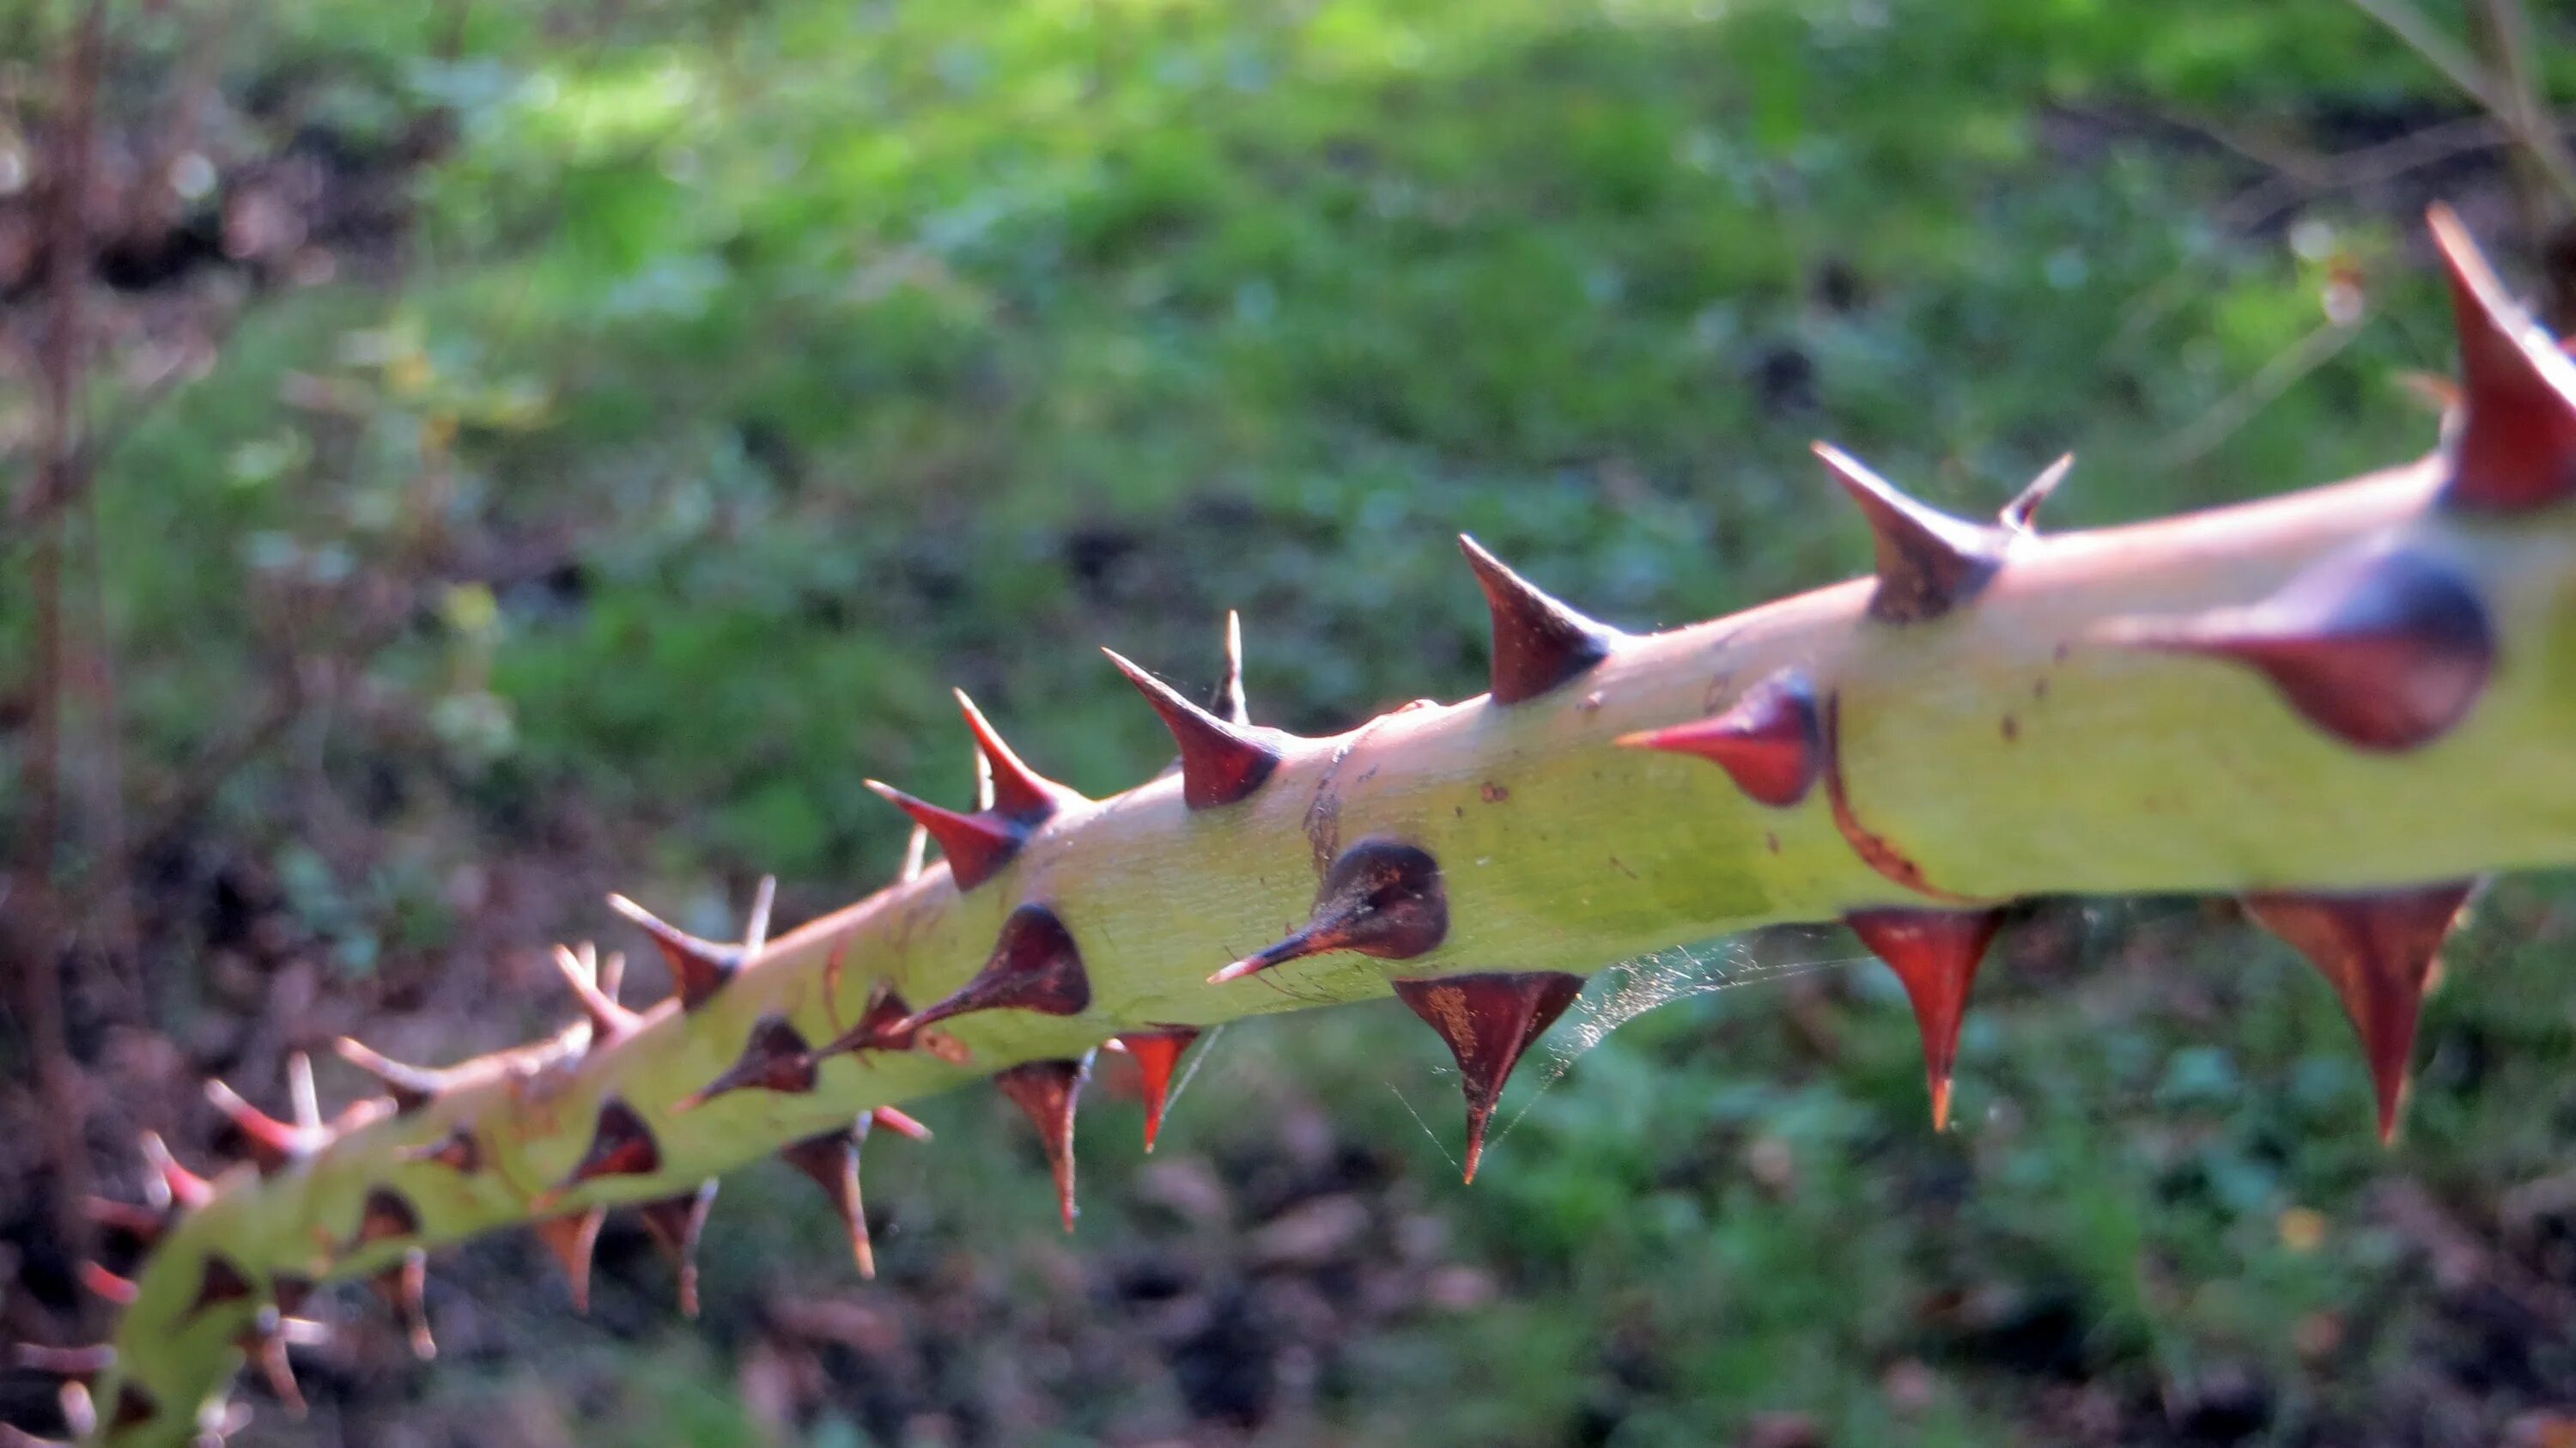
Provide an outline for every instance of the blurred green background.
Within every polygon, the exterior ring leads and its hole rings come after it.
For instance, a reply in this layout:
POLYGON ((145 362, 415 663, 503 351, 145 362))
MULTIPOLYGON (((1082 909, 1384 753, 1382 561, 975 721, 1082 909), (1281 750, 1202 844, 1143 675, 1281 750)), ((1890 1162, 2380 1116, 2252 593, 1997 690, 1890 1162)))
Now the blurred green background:
MULTIPOLYGON (((1687 622, 1864 570, 1868 539, 1805 452, 1827 436, 1943 506, 1987 511, 2063 449, 2081 456, 2052 521, 2078 527, 2269 493, 2413 457, 2435 429, 2403 374, 2448 368, 2448 326, 2417 218, 2450 198, 2525 288, 2548 285, 2546 207, 2501 126, 2348 0, 1235 0, 438 0, 173 0, 111 7, 90 296, 98 483, 68 518, 62 890, 81 1140, 104 1187, 131 1189, 138 1127, 208 1155, 207 1072, 276 1107, 283 1054, 345 1033, 430 1064, 510 1043, 563 1015, 544 948, 587 936, 636 947, 597 902, 612 887, 716 935, 765 871, 791 924, 887 879, 904 835, 862 776, 962 800, 969 758, 945 686, 965 685, 1041 769, 1095 794, 1144 778, 1169 745, 1096 643, 1203 688, 1226 608, 1244 612, 1255 716, 1307 731, 1482 688, 1483 608, 1449 540, 1464 529, 1585 610, 1633 629, 1687 622)), ((1894 983, 1839 930, 1789 931, 1636 967, 1676 997, 1561 1073, 1525 1068, 1478 1184, 1455 1182, 1456 1091, 1437 1041, 1392 1006, 1238 1025, 1214 1040, 1150 1162, 1113 1076, 1085 1114, 1082 1232, 1062 1239, 1031 1136, 990 1092, 922 1103, 936 1145, 880 1140, 867 1173, 883 1276, 859 1285, 812 1188, 773 1167, 729 1181, 708 1237, 705 1320, 682 1324, 640 1229, 612 1227, 587 1320, 527 1242, 485 1241, 441 1259, 430 1305, 448 1352, 421 1369, 355 1294, 336 1341, 301 1357, 316 1412, 295 1426, 263 1399, 247 1442, 306 1445, 1197 1444, 2576 1444, 2576 1018, 2559 972, 2576 892, 2518 879, 2485 898, 2428 1013, 2406 1139, 2376 1146, 2363 1067, 2330 990, 2222 903, 2038 902, 1988 970, 1964 1046, 1957 1128, 1927 1132, 1914 1030, 1894 983)), ((69 6, 0 4, 0 442, 20 490, 41 437, 41 123, 69 6)), ((66 1341, 79 1307, 31 1046, 13 1014, 0 1052, 0 1327, 66 1341)), ((15 515, 0 546, 0 819, 22 832, 39 634, 27 579, 38 528, 15 515)), ((2576 94, 2576 10, 2534 4, 2536 85, 2576 94)), ((0 1420, 49 1425, 47 1385, 6 1374, 0 1420)))

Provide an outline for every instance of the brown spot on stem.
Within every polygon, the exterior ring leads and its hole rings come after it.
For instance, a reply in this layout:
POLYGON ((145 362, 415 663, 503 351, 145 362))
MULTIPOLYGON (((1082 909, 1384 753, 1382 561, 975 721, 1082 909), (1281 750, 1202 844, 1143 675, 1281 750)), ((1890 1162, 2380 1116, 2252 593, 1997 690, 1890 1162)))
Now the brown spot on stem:
POLYGON ((1825 741, 1824 777, 1835 824, 1847 843, 1866 864, 1886 878, 1930 898, 1959 903, 1977 903, 1974 897, 1958 894, 1933 885, 1910 857, 1862 823, 1850 800, 1840 745, 1839 726, 1839 693, 1826 696, 1822 712, 1825 741))

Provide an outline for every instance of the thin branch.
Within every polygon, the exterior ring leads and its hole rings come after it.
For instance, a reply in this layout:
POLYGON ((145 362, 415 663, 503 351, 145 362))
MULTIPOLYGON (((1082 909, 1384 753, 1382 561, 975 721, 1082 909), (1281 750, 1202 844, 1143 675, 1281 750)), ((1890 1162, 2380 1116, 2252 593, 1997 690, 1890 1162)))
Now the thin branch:
POLYGON ((2354 5, 2378 20, 2508 128, 2571 205, 2576 205, 2576 155, 2553 129, 2540 122, 2539 106, 2526 106, 2496 81, 2470 53, 2432 24, 2409 0, 2350 0, 2354 5))

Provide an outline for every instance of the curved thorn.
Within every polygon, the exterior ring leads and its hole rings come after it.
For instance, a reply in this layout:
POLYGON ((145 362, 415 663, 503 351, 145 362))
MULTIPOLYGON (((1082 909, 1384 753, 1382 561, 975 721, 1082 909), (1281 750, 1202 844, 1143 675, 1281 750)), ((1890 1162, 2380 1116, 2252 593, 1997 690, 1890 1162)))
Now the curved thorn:
POLYGON ((229 1122, 240 1137, 245 1150, 262 1177, 276 1174, 310 1150, 310 1141, 306 1131, 267 1115, 220 1080, 210 1078, 203 1087, 207 1099, 229 1122))
POLYGON ((1173 736, 1181 758, 1184 803, 1193 811, 1215 808, 1247 798, 1269 779, 1283 757, 1274 740, 1285 736, 1229 722, 1195 704, 1117 652, 1104 648, 1102 653, 1143 694, 1173 736))
POLYGON ((961 894, 984 882, 1016 856, 1023 839, 1023 830, 986 813, 962 814, 935 806, 874 779, 863 781, 867 787, 902 810, 937 841, 948 861, 954 883, 961 894))
POLYGON ((777 880, 774 875, 764 874, 756 887, 754 901, 746 920, 745 935, 739 951, 745 963, 759 955, 765 947, 769 937, 777 880))
POLYGON ((1020 906, 1005 920, 995 947, 975 976, 947 997, 894 1026, 894 1034, 909 1036, 928 1026, 964 1014, 994 1009, 1016 1009, 1057 1016, 1077 1015, 1090 1006, 1091 992, 1081 953, 1061 919, 1047 905, 1032 903, 1020 906))
POLYGON ((158 1133, 147 1130, 139 1134, 139 1148, 149 1170, 144 1184, 147 1197, 157 1206, 187 1210, 202 1206, 212 1196, 212 1188, 207 1179, 178 1162, 158 1133))
POLYGON ((2002 910, 1955 911, 1911 908, 1882 908, 1847 913, 1843 919, 1864 945, 1896 974, 1913 1009, 1922 1046, 1936 1132, 1946 1130, 1957 1049, 1967 1001, 1976 973, 2004 918, 2002 910))
POLYGON ((1951 516, 1911 498, 1851 455, 1820 440, 1811 449, 1862 510, 1874 539, 1877 585, 1867 610, 1872 617, 1891 624, 1921 623, 1940 617, 1975 596, 1999 569, 2013 534, 2005 528, 1980 526, 1951 516))
POLYGON ((698 1250, 703 1231, 720 1186, 718 1180, 710 1177, 689 1193, 642 1204, 639 1209, 649 1234, 672 1262, 677 1273, 679 1305, 684 1317, 695 1320, 700 1312, 698 1250))
POLYGON ((2098 623, 2087 637, 2108 645, 2216 658, 2252 668, 2267 678, 2291 707, 2314 725, 2357 749, 2399 753, 2432 743, 2463 721, 2482 695, 2495 663, 2496 645, 2487 609, 2468 581, 2447 561, 2407 547, 2374 544, 2329 555, 2307 566, 2262 602, 2179 618, 2121 618, 2098 623))
POLYGON ((862 1115, 851 1127, 798 1141, 780 1149, 779 1157, 814 1181, 826 1193, 848 1236, 855 1268, 863 1279, 874 1279, 876 1268, 860 1185, 861 1148, 869 1132, 870 1116, 862 1115))
POLYGON ((1491 619, 1490 695, 1497 705, 1511 705, 1537 698, 1577 677, 1607 658, 1622 636, 1618 632, 1583 615, 1536 587, 1463 533, 1458 542, 1486 598, 1491 619))
POLYGON ((2017 533, 2032 535, 2037 533, 2037 515, 2061 484, 2075 462, 2075 455, 2071 451, 2061 456, 2037 475, 1998 515, 2003 525, 2017 533))
POLYGON ((437 1350, 426 1313, 426 1251, 415 1248, 405 1254, 401 1261, 377 1275, 369 1284, 395 1311, 405 1329, 410 1349, 416 1358, 424 1361, 436 1358, 437 1350))
POLYGON ((84 1287, 103 1301, 118 1307, 131 1307, 138 1294, 136 1282, 110 1271, 97 1262, 85 1260, 78 1264, 76 1274, 84 1287))
POLYGON ((899 1109, 891 1106, 880 1106, 871 1109, 868 1115, 874 1124, 914 1141, 925 1143, 933 1141, 933 1134, 927 1126, 899 1109))
POLYGON ((1225 983, 1284 963, 1333 951, 1348 950, 1383 959, 1409 959, 1437 947, 1446 936, 1449 919, 1444 884, 1436 859, 1417 847, 1374 836, 1346 848, 1327 869, 1308 923, 1282 940, 1211 974, 1210 984, 1225 983))
POLYGON ((409 1113, 434 1100, 444 1088, 445 1082, 441 1073, 400 1063, 383 1056, 353 1038, 343 1036, 335 1040, 334 1048, 344 1061, 374 1077, 385 1089, 394 1103, 397 1115, 409 1113))
POLYGON ((640 1015, 624 1007, 598 985, 599 967, 594 953, 587 948, 581 955, 562 945, 556 945, 553 956, 554 962, 579 1003, 590 1026, 593 1046, 603 1046, 622 1039, 633 1032, 641 1022, 640 1015))
POLYGON ((600 1177, 650 1175, 660 1170, 661 1158, 657 1140, 645 1119, 618 1096, 609 1096, 601 1103, 591 1144, 564 1180, 539 1198, 540 1204, 549 1204, 577 1186, 600 1177))
POLYGON ((310 1054, 299 1050, 290 1053, 287 1059, 287 1078, 293 1123, 301 1132, 318 1133, 324 1125, 310 1054))
POLYGON ((570 1299, 577 1314, 588 1315, 590 1304, 590 1284, 597 1240, 606 1220, 607 1210, 600 1206, 532 1223, 532 1230, 560 1266, 566 1277, 570 1299))
POLYGON ((1162 1124, 1175 1071, 1181 1058, 1202 1033, 1200 1028, 1192 1026, 1164 1026, 1122 1033, 1107 1044, 1134 1057, 1142 1079, 1145 1105, 1144 1152, 1152 1154, 1162 1124))
POLYGON ((1392 988, 1405 1005, 1442 1037, 1459 1069, 1468 1114, 1462 1180, 1473 1183, 1483 1152, 1490 1119, 1508 1078, 1523 1054, 1571 1005, 1583 987, 1582 977, 1562 972, 1492 972, 1392 981, 1392 988))
POLYGON ((2453 298, 2461 365, 2461 401, 2456 429, 2448 441, 2451 475, 2440 497, 2447 508, 2510 514, 2551 505, 2576 493, 2576 365, 2513 299, 2488 265, 2472 237, 2449 207, 2436 203, 2427 219, 2447 274, 2453 298))
POLYGON ((1024 1112, 1039 1134, 1054 1179, 1064 1230, 1072 1233, 1078 1213, 1075 1194, 1074 1123, 1080 1091, 1090 1072, 1089 1056, 1078 1060, 1066 1059, 1026 1062, 995 1074, 993 1083, 1024 1112))
POLYGON ((1822 774, 1825 763, 1824 732, 1813 686, 1797 668, 1783 668, 1759 681, 1724 712, 1700 721, 1619 736, 1614 742, 1620 746, 1694 755, 1719 764, 1742 792, 1760 804, 1783 809, 1803 801, 1822 774))
POLYGON ((1055 814, 1063 804, 1081 799, 1077 793, 1034 772, 1006 743, 962 688, 952 690, 981 753, 991 770, 993 790, 992 810, 1024 827, 1036 825, 1055 814))
POLYGON ((2363 1047, 2374 1084, 2379 1134, 2384 1144, 2394 1141, 2406 1092, 2421 1003, 2437 965, 2440 947, 2458 920, 2478 882, 2469 879, 2410 888, 2349 892, 2257 892, 2243 897, 2249 912, 2261 925, 2299 951, 2334 988, 2363 1047))
POLYGON ((1241 727, 1250 723, 1244 680, 1243 638, 1239 613, 1229 608, 1226 615, 1223 634, 1223 673, 1212 695, 1210 708, 1227 722, 1241 727))
POLYGON ((664 922, 621 893, 607 896, 608 906, 645 931, 666 959, 684 1012, 694 1012, 712 998, 734 975, 740 964, 740 954, 735 948, 704 940, 664 922))
POLYGON ((741 1089, 758 1089, 778 1093, 800 1094, 814 1091, 818 1080, 817 1059, 803 1036, 782 1014, 765 1014, 755 1022, 738 1060, 702 1089, 672 1105, 673 1115, 688 1112, 719 1096, 741 1089))

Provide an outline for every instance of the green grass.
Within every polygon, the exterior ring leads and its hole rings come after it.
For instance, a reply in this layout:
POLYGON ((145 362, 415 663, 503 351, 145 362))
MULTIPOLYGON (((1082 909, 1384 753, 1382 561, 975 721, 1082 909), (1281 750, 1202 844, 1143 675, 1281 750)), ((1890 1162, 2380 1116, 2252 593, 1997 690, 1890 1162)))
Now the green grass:
MULTIPOLYGON (((2082 456, 2057 516, 2086 525, 2275 491, 2410 456, 2432 432, 2392 375, 2447 363, 2437 292, 2410 260, 2414 221, 2329 192, 2252 238, 2211 220, 2258 172, 2210 134, 2316 148, 2458 109, 2416 59, 2340 0, 1890 0, 1847 6, 1739 3, 848 4, 471 7, 453 53, 398 7, 329 0, 270 17, 233 41, 228 83, 293 75, 303 114, 363 143, 432 101, 461 105, 458 150, 417 182, 421 229, 398 288, 342 284, 277 296, 118 457, 104 500, 135 753, 178 761, 248 715, 254 639, 340 628, 350 577, 406 588, 363 683, 413 728, 359 724, 304 740, 327 789, 388 770, 401 801, 370 818, 395 841, 364 861, 320 855, 268 807, 296 765, 264 763, 227 791, 218 830, 275 860, 307 925, 351 972, 422 973, 480 941, 440 891, 458 861, 575 858, 715 905, 714 880, 777 870, 810 907, 852 896, 892 869, 900 822, 858 786, 871 773, 956 800, 966 755, 942 686, 964 683, 1044 769, 1098 794, 1145 776, 1168 747, 1090 644, 1203 681, 1224 608, 1245 611, 1255 712, 1306 729, 1478 687, 1482 614, 1447 537, 1463 528, 1588 610, 1637 628, 1690 620, 1860 571, 1867 542, 1804 451, 1824 435, 1950 507, 1990 509, 2063 448, 2082 456), (2364 277, 2367 317, 2326 363, 2258 406, 2230 401, 2326 323, 2321 289, 2339 271, 2364 277), (359 402, 346 416, 281 404, 288 374, 319 376, 359 402)), ((1251 1170, 1288 1112, 1321 1110, 1382 1191, 1492 1281, 1482 1306, 1369 1319, 1318 1370, 1303 1442, 1691 1444, 1727 1439, 1757 1410, 1809 1411, 1839 1444, 2051 1442, 2056 1400, 2084 1381, 2133 1414, 2226 1368, 2269 1385, 2273 1442, 2368 1417, 2385 1374, 2447 1328, 2374 1202, 2392 1172, 2474 1212, 2567 1156, 2572 1021, 2551 960, 2558 896, 2517 885, 2486 909, 2431 1012, 2409 1141, 2393 1158, 2371 1143, 2363 1073, 2329 994, 2279 947, 2174 902, 2047 910, 2049 942, 1991 970, 1963 1057, 1960 1130, 1926 1133, 1911 1025, 1891 984, 1865 965, 1692 997, 1633 1023, 1534 1104, 1471 1192, 1456 1189, 1412 1112, 1454 1150, 1455 1100, 1430 1038, 1394 1011, 1233 1030, 1177 1114, 1164 1154, 1251 1170), (1928 1364, 1928 1393, 1891 1394, 1891 1368, 1928 1364)), ((514 1332, 559 1345, 544 1360, 443 1368, 427 1390, 470 1419, 555 1372, 609 1382, 597 1442, 756 1442, 735 1386, 737 1340, 651 1330, 615 1350, 541 1301, 514 1332)), ((942 1142, 870 1189, 915 1228, 881 1245, 891 1279, 934 1297, 962 1251, 1043 1278, 1049 1205, 1014 1122, 962 1099, 929 1106, 942 1142)), ((728 1187, 708 1271, 718 1321, 838 1262, 801 1184, 775 1173, 728 1187)), ((1083 1257, 1241 1251, 1140 1198, 1126 1112, 1087 1127, 1083 1257)), ((1112 1436, 1169 1382, 1115 1371, 1045 1381, 1055 1442, 1112 1436)), ((1821 932, 1756 947, 1784 959, 1847 959, 1848 944, 1821 932)), ((982 1379, 956 1364, 924 1392, 973 1398, 982 1379)), ((569 933, 602 921, 569 899, 542 907, 569 933)), ((809 1441, 866 1442, 848 1418, 809 1441)))

